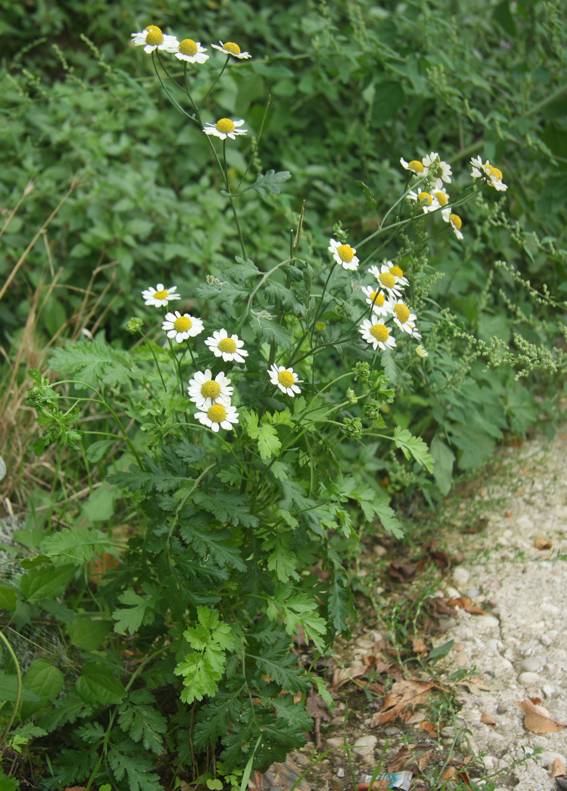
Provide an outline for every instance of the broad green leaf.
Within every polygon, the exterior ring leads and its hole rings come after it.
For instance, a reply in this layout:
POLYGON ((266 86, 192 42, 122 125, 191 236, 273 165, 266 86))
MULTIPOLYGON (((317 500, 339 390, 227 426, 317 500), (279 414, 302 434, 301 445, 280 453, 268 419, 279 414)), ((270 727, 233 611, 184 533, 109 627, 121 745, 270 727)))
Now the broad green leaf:
POLYGON ((0 584, 0 609, 10 611, 16 610, 17 598, 16 590, 10 586, 5 584, 0 584))
POLYGON ((67 626, 67 630, 71 641, 75 646, 84 650, 91 651, 100 648, 111 629, 111 625, 105 621, 98 620, 94 617, 86 615, 78 615, 67 626))
POLYGON ((83 700, 90 704, 103 706, 120 703, 124 695, 124 688, 121 682, 116 676, 116 670, 114 670, 107 665, 98 663, 92 663, 85 666, 81 675, 76 683, 76 687, 77 691, 83 700))
POLYGON ((26 572, 22 577, 20 583, 20 588, 23 595, 26 599, 32 603, 36 603, 45 599, 57 597, 63 593, 73 577, 75 573, 75 566, 66 565, 56 567, 43 565, 26 572))
POLYGON ((450 491, 453 476, 452 473, 455 456, 453 452, 446 443, 441 440, 439 436, 435 436, 431 443, 431 453, 434 460, 434 476, 437 485, 442 494, 446 495, 450 491))
POLYGON ((58 696, 62 689, 64 684, 64 676, 62 672, 53 665, 42 659, 37 659, 32 662, 24 677, 24 684, 26 688, 36 694, 41 700, 46 702, 53 700, 58 696))

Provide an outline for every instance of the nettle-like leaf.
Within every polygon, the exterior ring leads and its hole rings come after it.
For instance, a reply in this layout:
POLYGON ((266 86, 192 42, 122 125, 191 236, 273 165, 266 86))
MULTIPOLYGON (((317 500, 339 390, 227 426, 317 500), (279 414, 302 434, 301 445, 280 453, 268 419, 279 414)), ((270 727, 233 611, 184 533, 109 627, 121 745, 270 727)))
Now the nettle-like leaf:
POLYGON ((291 179, 291 173, 288 171, 279 171, 277 172, 272 169, 258 176, 251 188, 263 194, 279 194, 284 183, 291 179))
POLYGON ((263 423, 259 429, 257 439, 260 456, 263 462, 266 463, 274 456, 278 455, 282 445, 281 441, 278 436, 276 428, 269 424, 263 423))
POLYGON ((227 652, 235 650, 237 643, 231 627, 220 619, 218 612, 207 607, 197 607, 197 614, 198 624, 184 631, 184 638, 194 650, 188 653, 183 661, 177 664, 174 670, 175 674, 183 678, 183 689, 180 698, 186 703, 191 703, 202 698, 207 695, 211 696, 215 694, 218 688, 218 684, 224 673, 227 652))
POLYGON ((239 494, 235 492, 219 491, 208 493, 198 489, 194 492, 193 502, 203 509, 212 514, 220 523, 238 525, 240 524, 246 527, 255 527, 258 523, 258 517, 252 514, 250 511, 248 498, 244 495, 239 494))
POLYGON ((114 542, 103 532, 95 528, 84 526, 80 527, 66 528, 44 539, 41 544, 41 549, 43 553, 57 563, 66 564, 72 563, 79 566, 89 562, 92 558, 105 552, 116 555, 118 550, 114 542))
POLYGON ((123 385, 136 378, 137 372, 134 366, 132 354, 127 351, 116 349, 100 340, 94 341, 80 341, 55 350, 50 356, 49 363, 52 370, 67 378, 72 378, 87 385, 95 386, 100 383, 110 386, 123 385))
POLYGON ((216 527, 202 526, 196 521, 181 525, 180 531, 184 539, 202 559, 223 568, 227 567, 242 571, 247 569, 238 548, 232 544, 232 537, 231 532, 216 527))
POLYGON ((434 461, 425 442, 419 437, 413 436, 409 430, 398 427, 395 429, 393 437, 396 447, 401 449, 406 459, 412 458, 431 473, 433 471, 434 461))
POLYGON ((163 737, 167 730, 167 720, 155 706, 155 700, 149 691, 141 689, 132 693, 127 702, 121 705, 118 720, 120 728, 135 742, 142 743, 145 749, 158 755, 163 752, 163 737))

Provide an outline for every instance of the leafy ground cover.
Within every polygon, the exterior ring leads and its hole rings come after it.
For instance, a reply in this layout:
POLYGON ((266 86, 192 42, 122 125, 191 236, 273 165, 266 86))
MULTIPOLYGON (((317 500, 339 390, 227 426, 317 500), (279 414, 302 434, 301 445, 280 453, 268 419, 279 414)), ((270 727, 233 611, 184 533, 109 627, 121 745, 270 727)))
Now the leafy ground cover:
POLYGON ((421 542, 414 513, 450 492, 453 477, 484 465, 500 440, 553 416, 565 367, 565 253, 560 201, 565 165, 564 31, 558 2, 455 5, 440 1, 388 9, 364 2, 254 7, 239 1, 206 10, 186 1, 150 20, 124 4, 40 6, 25 17, 15 5, 0 23, 10 35, 3 85, 3 207, 0 309, 5 366, 1 392, 7 526, 2 552, 4 770, 14 787, 59 788, 67 784, 138 789, 234 786, 301 743, 312 722, 305 708, 313 694, 327 696, 321 671, 333 640, 353 623, 358 557, 369 532, 421 542), (126 46, 133 30, 140 30, 138 48, 126 46))

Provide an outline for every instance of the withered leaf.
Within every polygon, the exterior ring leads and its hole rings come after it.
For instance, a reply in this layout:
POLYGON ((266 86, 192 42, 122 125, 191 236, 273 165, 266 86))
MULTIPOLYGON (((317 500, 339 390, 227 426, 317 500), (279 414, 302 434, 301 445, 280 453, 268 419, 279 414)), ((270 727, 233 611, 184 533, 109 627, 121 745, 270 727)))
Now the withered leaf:
POLYGON ((567 727, 567 723, 563 723, 553 719, 542 705, 535 704, 529 699, 524 699, 517 704, 524 714, 523 724, 525 729, 536 734, 545 734, 558 732, 567 727))
POLYGON ((490 726, 496 726, 496 721, 493 716, 486 712, 482 712, 480 720, 483 723, 490 726))
POLYGON ((381 710, 372 717, 372 726, 379 726, 387 723, 397 718, 405 719, 414 707, 425 703, 429 691, 433 688, 434 684, 430 682, 423 682, 415 680, 401 680, 395 682, 390 693, 386 696, 381 710), (409 712, 405 710, 409 708, 409 712))

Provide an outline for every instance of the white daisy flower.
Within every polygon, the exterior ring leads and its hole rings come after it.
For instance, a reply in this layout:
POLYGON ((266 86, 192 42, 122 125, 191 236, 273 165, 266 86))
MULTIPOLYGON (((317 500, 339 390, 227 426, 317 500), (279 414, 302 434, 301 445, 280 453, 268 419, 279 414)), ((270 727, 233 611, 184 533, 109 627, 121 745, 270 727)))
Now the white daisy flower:
POLYGON ((162 325, 162 330, 166 333, 168 338, 174 339, 178 344, 189 338, 197 336, 203 331, 204 327, 202 320, 187 313, 182 314, 178 311, 173 312, 168 312, 162 325))
POLYGON ((158 307, 167 306, 169 301, 177 300, 181 298, 177 291, 177 286, 172 286, 166 289, 164 284, 158 283, 155 288, 151 287, 141 292, 145 305, 158 307))
POLYGON ((406 287, 409 283, 408 279, 404 276, 404 270, 400 266, 395 264, 391 261, 387 261, 386 263, 389 267, 390 273, 396 277, 396 284, 401 287, 406 287))
POLYGON ((246 52, 242 52, 240 47, 237 43, 233 42, 225 42, 219 41, 219 44, 212 44, 211 46, 217 50, 224 53, 228 56, 234 57, 238 59, 249 59, 252 57, 250 53, 246 52))
POLYGON ((283 366, 278 366, 274 363, 267 371, 271 382, 284 393, 291 397, 293 397, 301 392, 301 388, 297 385, 301 381, 292 368, 287 368, 283 366))
POLYGON ((359 327, 359 331, 365 341, 371 345, 375 349, 385 350, 396 346, 396 341, 392 334, 389 327, 373 318, 372 320, 365 319, 359 327))
POLYGON ((374 315, 382 315, 386 316, 391 314, 391 305, 385 294, 381 289, 377 289, 371 286, 363 286, 362 290, 365 295, 367 304, 371 305, 374 315))
POLYGON ((143 46, 146 53, 151 53, 156 50, 172 53, 176 51, 178 47, 178 41, 175 36, 164 34, 158 26, 154 25, 148 25, 143 31, 131 34, 131 44, 135 46, 143 46))
POLYGON ((227 430, 233 430, 233 425, 239 423, 239 416, 235 407, 229 403, 222 403, 218 402, 213 404, 205 411, 200 411, 195 413, 195 418, 202 424, 208 427, 214 432, 218 432, 220 428, 227 430))
POLYGON ((190 399, 201 409, 207 409, 217 402, 225 404, 230 403, 231 398, 233 391, 230 381, 223 372, 219 372, 214 378, 210 369, 204 371, 199 371, 195 373, 188 383, 187 392, 190 399))
POLYGON ((483 178, 481 179, 498 191, 505 191, 509 188, 503 181, 503 174, 501 170, 493 165, 487 159, 483 164, 480 156, 471 158, 470 162, 471 166, 471 175, 473 179, 483 178))
POLYGON ((444 221, 450 224, 458 240, 463 240, 463 235, 461 231, 462 225, 462 221, 461 217, 457 214, 452 212, 450 206, 441 212, 444 221))
POLYGON ((450 183, 452 180, 452 168, 448 163, 442 160, 437 152, 432 152, 422 158, 422 163, 427 170, 429 176, 437 179, 436 186, 442 186, 442 182, 450 183))
POLYGON ((226 362, 233 361, 239 363, 244 363, 248 353, 244 348, 244 342, 240 340, 236 334, 229 336, 226 330, 224 329, 214 331, 212 336, 206 339, 205 343, 216 357, 221 357, 226 362))
POLYGON ((209 55, 206 54, 206 49, 200 43, 188 38, 186 38, 179 42, 177 51, 175 53, 175 57, 180 60, 193 64, 195 63, 200 64, 204 63, 209 59, 209 55))
POLYGON ((409 162, 402 158, 400 158, 400 163, 404 169, 410 171, 415 174, 421 176, 427 176, 428 171, 423 162, 419 160, 413 160, 409 161, 409 162))
POLYGON ((378 281, 389 297, 396 297, 400 296, 403 286, 398 277, 390 271, 392 264, 391 262, 385 262, 381 267, 375 266, 371 266, 369 269, 369 273, 373 275, 378 281))
POLYGON ((334 260, 346 270, 354 270, 358 269, 359 263, 359 259, 356 255, 356 249, 352 247, 348 244, 344 244, 331 238, 329 241, 328 251, 333 255, 334 260))
POLYGON ((205 134, 215 136, 222 140, 229 138, 233 140, 238 136, 247 134, 248 130, 243 128, 244 120, 235 120, 227 118, 221 118, 214 123, 208 123, 203 127, 203 131, 205 134))
POLYGON ((420 340, 421 336, 416 327, 416 316, 403 301, 397 301, 391 303, 391 308, 393 315, 395 324, 404 332, 420 340))

